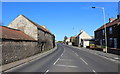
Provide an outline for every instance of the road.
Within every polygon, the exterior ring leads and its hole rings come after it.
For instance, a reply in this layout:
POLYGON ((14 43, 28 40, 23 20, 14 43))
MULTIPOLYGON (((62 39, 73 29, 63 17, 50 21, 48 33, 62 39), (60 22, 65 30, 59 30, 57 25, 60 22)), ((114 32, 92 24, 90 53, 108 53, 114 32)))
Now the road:
POLYGON ((73 48, 73 47, 61 44, 58 44, 58 48, 52 53, 42 58, 29 63, 24 65, 19 66, 7 71, 8 72, 44 72, 45 74, 51 72, 91 72, 95 74, 99 74, 99 72, 118 72, 118 63, 116 63, 112 61, 101 57, 96 55, 89 52, 83 51, 82 47, 81 49, 73 48))

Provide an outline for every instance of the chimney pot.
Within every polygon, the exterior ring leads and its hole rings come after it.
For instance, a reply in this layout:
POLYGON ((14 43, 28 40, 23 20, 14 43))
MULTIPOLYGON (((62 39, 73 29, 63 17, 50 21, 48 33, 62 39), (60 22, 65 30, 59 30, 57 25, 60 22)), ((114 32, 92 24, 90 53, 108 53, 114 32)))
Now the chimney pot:
POLYGON ((114 18, 109 18, 109 22, 111 22, 115 20, 114 18))

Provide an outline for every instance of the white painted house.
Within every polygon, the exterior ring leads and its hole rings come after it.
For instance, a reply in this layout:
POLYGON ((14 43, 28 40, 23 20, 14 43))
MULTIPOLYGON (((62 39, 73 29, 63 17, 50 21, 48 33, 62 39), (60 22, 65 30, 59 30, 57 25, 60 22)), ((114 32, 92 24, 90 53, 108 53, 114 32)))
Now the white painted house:
POLYGON ((66 41, 67 46, 68 45, 72 45, 72 43, 70 39, 72 38, 67 38, 66 41))
POLYGON ((92 38, 91 36, 84 31, 82 30, 80 30, 80 32, 76 37, 75 35, 75 40, 74 44, 79 47, 85 47, 89 46, 89 40, 93 39, 92 38))

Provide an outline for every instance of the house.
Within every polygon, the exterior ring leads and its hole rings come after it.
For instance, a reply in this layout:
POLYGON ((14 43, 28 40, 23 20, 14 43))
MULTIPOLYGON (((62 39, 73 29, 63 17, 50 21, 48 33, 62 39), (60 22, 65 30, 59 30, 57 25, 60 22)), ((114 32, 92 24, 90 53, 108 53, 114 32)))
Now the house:
POLYGON ((21 14, 11 22, 8 26, 8 27, 20 30, 21 31, 22 31, 29 36, 38 41, 38 42, 41 47, 42 45, 41 50, 45 50, 53 48, 55 45, 55 37, 45 26, 41 26, 38 24, 29 19, 25 16, 21 14))
POLYGON ((72 37, 72 44, 75 46, 81 47, 85 47, 89 46, 89 40, 91 40, 93 38, 85 32, 86 31, 80 30, 80 33, 77 35, 72 37))
MULTIPOLYGON (((110 18, 108 23, 105 24, 106 26, 107 42, 108 49, 109 48, 119 49, 118 48, 120 49, 120 13, 117 17, 117 19, 111 18, 110 18)), ((99 46, 97 47, 101 46, 105 46, 105 30, 104 25, 99 28, 94 32, 95 34, 95 42, 96 46, 99 46)))
POLYGON ((65 43, 68 45, 72 45, 71 38, 72 37, 68 38, 65 40, 65 43))
POLYGON ((54 34, 51 33, 46 27, 45 25, 41 26, 29 19, 23 15, 20 15, 12 21, 7 27, 3 26, 0 26, 0 31, 2 35, 0 35, 0 47, 2 44, 2 49, 0 49, 1 52, 2 50, 2 64, 6 64, 9 63, 22 59, 29 57, 44 51, 47 50, 49 50, 53 48, 54 46, 55 48, 55 38, 54 34))

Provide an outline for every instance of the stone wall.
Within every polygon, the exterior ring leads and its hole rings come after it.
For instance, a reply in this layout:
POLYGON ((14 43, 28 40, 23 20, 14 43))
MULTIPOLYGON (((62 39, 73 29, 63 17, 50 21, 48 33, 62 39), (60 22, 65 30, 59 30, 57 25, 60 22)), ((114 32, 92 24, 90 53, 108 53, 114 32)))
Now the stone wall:
POLYGON ((37 33, 38 35, 37 31, 37 27, 27 19, 22 15, 20 15, 12 21, 8 26, 8 27, 16 29, 23 31, 23 32, 31 37, 36 40, 37 40, 37 33))
POLYGON ((7 41, 2 41, 2 64, 6 64, 12 62, 22 59, 23 59, 30 56, 34 55, 41 52, 41 48, 40 50, 41 46, 42 45, 38 45, 38 42, 30 41, 20 41, 6 40, 7 41))
POLYGON ((54 47, 55 45, 55 39, 54 35, 52 35, 46 32, 44 32, 40 30, 38 30, 38 39, 39 45, 43 46, 41 48, 42 52, 44 50, 48 50, 54 47))

